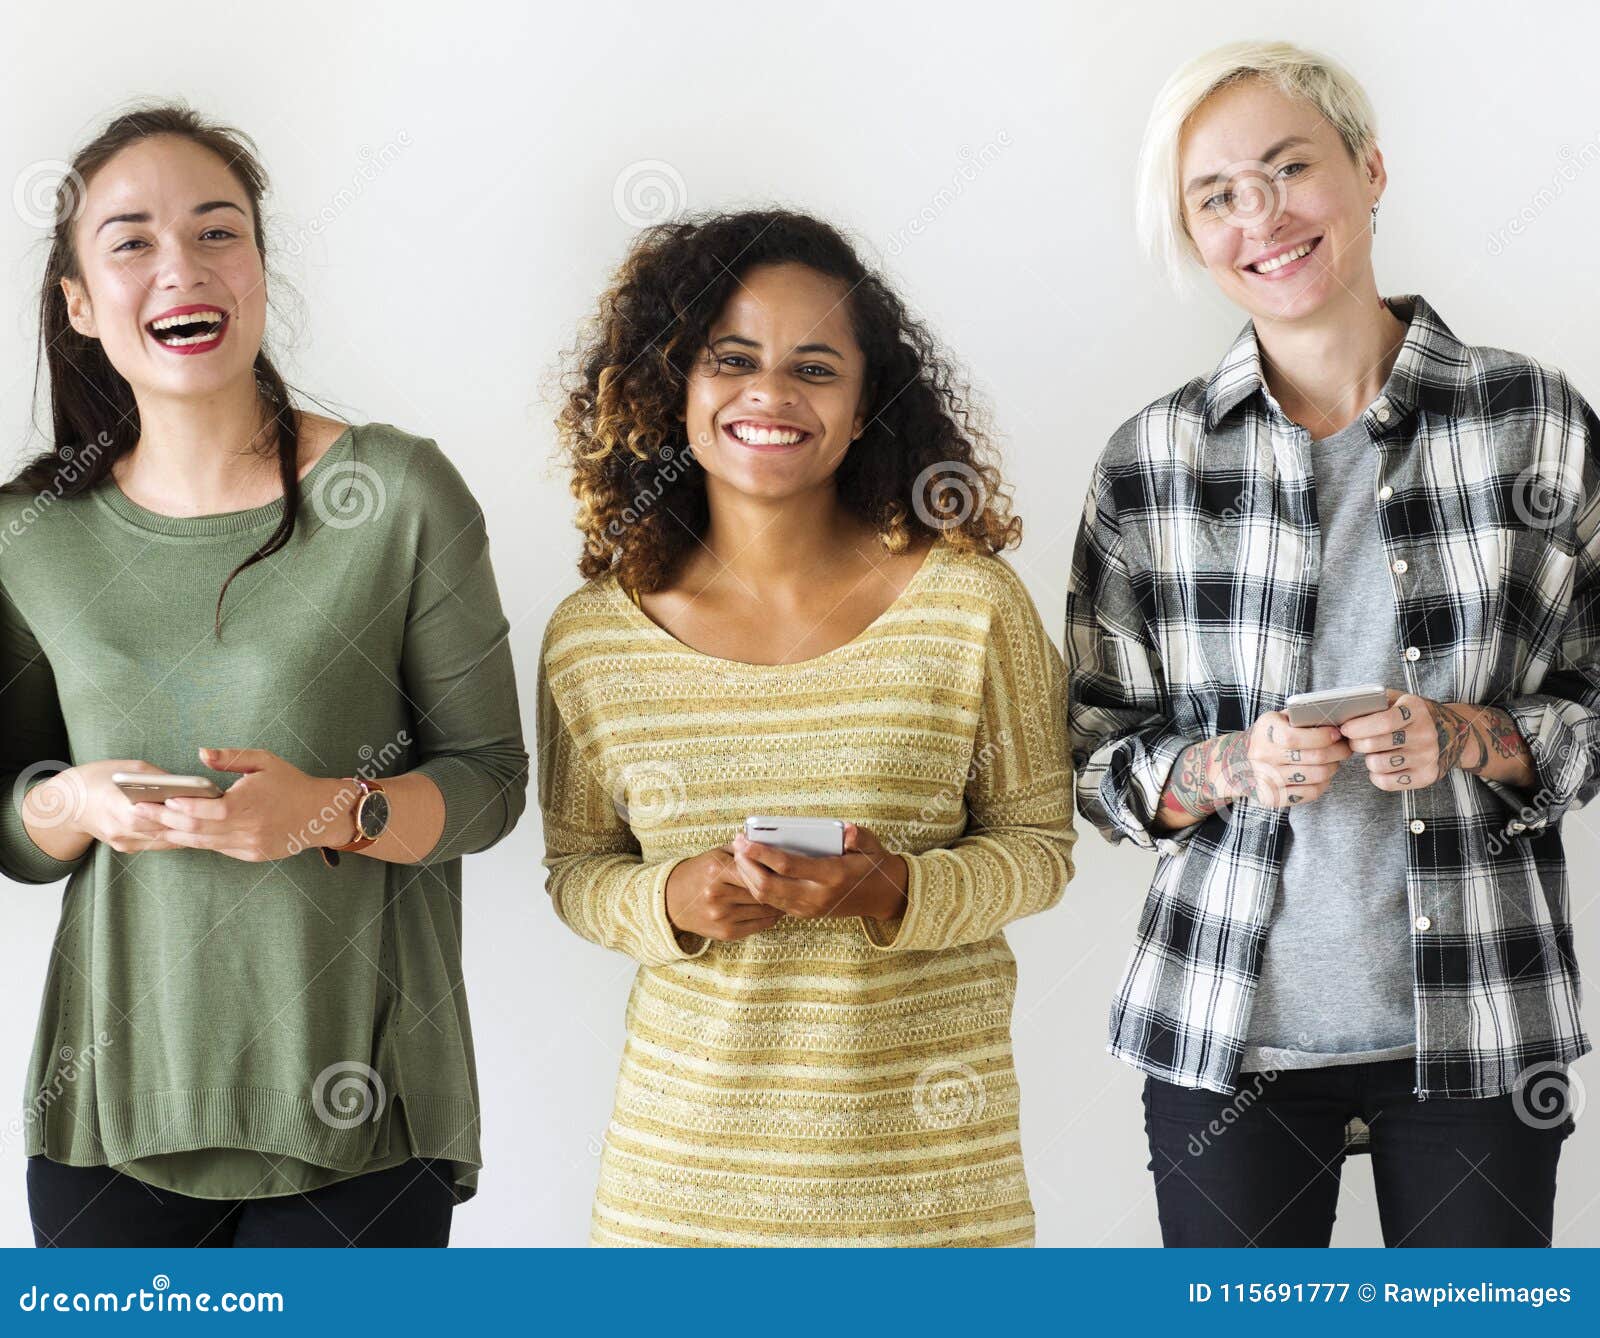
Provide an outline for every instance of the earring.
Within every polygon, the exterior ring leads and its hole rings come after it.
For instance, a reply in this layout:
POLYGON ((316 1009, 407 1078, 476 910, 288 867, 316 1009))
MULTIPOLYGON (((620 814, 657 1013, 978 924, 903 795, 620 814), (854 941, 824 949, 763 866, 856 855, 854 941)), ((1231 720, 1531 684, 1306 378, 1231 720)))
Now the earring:
POLYGON ((1373 204, 1371 211, 1371 227, 1372 235, 1376 235, 1377 231, 1378 209, 1378 204, 1373 204))

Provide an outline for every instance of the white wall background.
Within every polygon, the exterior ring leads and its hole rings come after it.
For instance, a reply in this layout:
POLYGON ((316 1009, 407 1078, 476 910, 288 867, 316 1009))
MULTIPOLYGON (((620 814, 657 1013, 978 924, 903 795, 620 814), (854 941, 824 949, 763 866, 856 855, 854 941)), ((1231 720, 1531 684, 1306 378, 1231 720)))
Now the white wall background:
MULTIPOLYGON (((1334 53, 1363 79, 1376 105, 1391 178, 1376 254, 1383 293, 1423 292, 1465 340, 1515 348, 1562 367, 1599 400, 1600 111, 1592 75, 1600 12, 1579 3, 1446 3, 1239 4, 912 4, 722 7, 597 3, 560 7, 416 3, 205 7, 79 3, 8 8, 0 27, 0 188, 69 153, 128 97, 175 94, 255 135, 274 178, 281 272, 294 288, 289 378, 359 420, 384 420, 440 439, 484 503, 513 634, 530 747, 535 660, 547 612, 577 581, 567 491, 552 469, 548 374, 634 233, 613 193, 641 163, 664 162, 691 209, 781 200, 851 227, 955 349, 994 408, 1028 532, 1015 562, 1051 625, 1059 625, 1073 532, 1092 459, 1123 417, 1216 361, 1243 318, 1209 293, 1184 304, 1138 258, 1131 233, 1133 159, 1149 101, 1169 70, 1203 48, 1240 37, 1284 37, 1334 53)), ((467 863, 467 973, 482 1075, 487 1163, 479 1198, 456 1215, 460 1245, 583 1243, 622 1036, 630 962, 579 941, 555 920, 541 886, 539 823, 533 811, 509 841, 467 863)), ((1023 1134, 1043 1245, 1158 1244, 1136 1074, 1103 1054, 1104 1022, 1152 865, 1085 830, 1065 904, 1009 934, 1022 968, 1014 1035, 1025 1096, 1023 1134)), ((42 233, 0 201, 0 422, 6 459, 32 448, 30 403, 42 233)), ((61 889, 7 886, 0 950, 0 1093, 19 1094, 61 889)), ((1567 1145, 1556 1212, 1558 1244, 1600 1245, 1600 1131, 1589 1121, 1567 1145)), ((1567 820, 1579 958, 1600 982, 1599 811, 1567 820)), ((1370 1170, 1364 1158, 1347 1166, 1336 1244, 1380 1244, 1370 1170)), ((29 1244, 20 1139, 0 1146, 0 1245, 29 1244)))

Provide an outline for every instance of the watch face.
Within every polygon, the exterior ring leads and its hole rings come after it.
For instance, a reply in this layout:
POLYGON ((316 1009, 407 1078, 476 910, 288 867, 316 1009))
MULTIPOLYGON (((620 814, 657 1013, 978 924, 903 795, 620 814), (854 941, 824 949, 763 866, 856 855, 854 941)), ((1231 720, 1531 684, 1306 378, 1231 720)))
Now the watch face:
POLYGON ((375 839, 382 835, 387 826, 390 811, 388 797, 382 792, 373 791, 365 795, 357 809, 357 825, 361 836, 368 839, 375 839))

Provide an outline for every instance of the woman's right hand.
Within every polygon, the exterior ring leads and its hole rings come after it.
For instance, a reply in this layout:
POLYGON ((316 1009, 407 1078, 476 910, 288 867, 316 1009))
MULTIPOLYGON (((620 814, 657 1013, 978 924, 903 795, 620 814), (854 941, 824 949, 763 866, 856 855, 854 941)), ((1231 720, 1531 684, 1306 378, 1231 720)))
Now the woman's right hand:
POLYGON ((110 781, 114 772, 160 772, 159 768, 139 759, 112 759, 68 768, 30 790, 22 806, 25 827, 34 843, 45 853, 59 860, 73 860, 82 855, 95 840, 119 852, 178 849, 168 838, 168 830, 152 812, 161 805, 151 802, 133 803, 110 781))
POLYGON ((670 873, 665 891, 668 917, 678 931, 721 941, 734 941, 772 927, 783 917, 783 912, 756 899, 737 873, 731 846, 721 846, 679 862, 670 873))
POLYGON ((1310 803, 1325 793, 1341 763, 1353 754, 1347 739, 1333 726, 1297 727, 1290 724, 1284 711, 1265 712, 1248 730, 1232 732, 1191 745, 1178 756, 1161 797, 1156 821, 1170 831, 1202 821, 1237 799, 1247 799, 1267 807, 1282 808, 1310 803))
POLYGON ((1299 727, 1292 725, 1283 711, 1264 712, 1247 732, 1243 767, 1233 794, 1270 807, 1281 808, 1311 802, 1324 795, 1341 763, 1353 755, 1351 747, 1336 726, 1299 727))

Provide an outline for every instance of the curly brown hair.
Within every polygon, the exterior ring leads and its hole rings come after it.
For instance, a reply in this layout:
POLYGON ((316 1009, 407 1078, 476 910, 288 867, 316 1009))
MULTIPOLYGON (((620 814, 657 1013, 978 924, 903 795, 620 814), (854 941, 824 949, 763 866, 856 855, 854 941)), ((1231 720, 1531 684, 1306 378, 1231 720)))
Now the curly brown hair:
POLYGON ((573 352, 557 426, 585 543, 578 569, 590 580, 614 571, 625 589, 646 593, 660 589, 707 522, 706 492, 681 420, 690 372, 707 358, 709 332, 742 278, 757 266, 797 262, 845 284, 852 329, 865 358, 868 426, 847 450, 834 477, 841 502, 875 528, 888 552, 904 552, 916 537, 939 536, 965 550, 995 554, 1020 542, 1022 521, 1010 512, 1010 490, 1002 481, 991 442, 978 424, 967 390, 932 335, 834 226, 805 214, 775 209, 709 214, 653 225, 638 237, 573 352))

